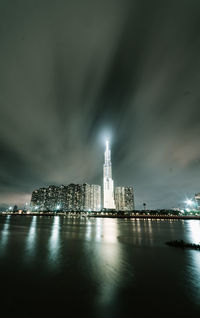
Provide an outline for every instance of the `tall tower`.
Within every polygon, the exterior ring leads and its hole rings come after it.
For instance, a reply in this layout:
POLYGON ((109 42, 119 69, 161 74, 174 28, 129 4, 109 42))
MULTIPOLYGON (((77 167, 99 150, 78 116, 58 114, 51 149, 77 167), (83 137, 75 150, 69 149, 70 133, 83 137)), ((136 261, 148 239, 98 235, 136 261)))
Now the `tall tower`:
POLYGON ((105 156, 105 160, 103 170, 103 207, 106 209, 115 209, 114 196, 114 183, 112 177, 112 171, 111 156, 111 152, 109 148, 109 143, 110 142, 106 141, 106 149, 104 155, 105 156))

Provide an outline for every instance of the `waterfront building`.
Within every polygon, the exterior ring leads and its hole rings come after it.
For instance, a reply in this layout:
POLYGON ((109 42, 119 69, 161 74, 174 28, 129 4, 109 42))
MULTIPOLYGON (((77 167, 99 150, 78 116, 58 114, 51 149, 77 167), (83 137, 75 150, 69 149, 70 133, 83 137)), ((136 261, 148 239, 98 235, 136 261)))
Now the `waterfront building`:
POLYGON ((45 197, 44 205, 43 209, 49 211, 54 211, 56 209, 57 203, 58 191, 58 187, 53 185, 50 185, 50 186, 46 188, 48 189, 44 189, 44 194, 45 192, 44 199, 45 197))
POLYGON ((84 211, 101 211, 101 186, 97 185, 90 185, 86 183, 82 184, 76 184, 70 183, 72 184, 66 185, 56 186, 52 185, 46 188, 41 188, 33 191, 32 194, 30 207, 32 211, 73 211, 77 212, 84 211))
POLYGON ((39 201, 39 190, 34 190, 32 193, 30 205, 31 210, 35 211, 34 210, 36 209, 38 201, 39 201))
POLYGON ((104 209, 115 209, 114 196, 114 182, 112 178, 112 172, 111 155, 111 151, 109 148, 109 143, 110 142, 106 141, 106 149, 104 154, 105 162, 104 160, 103 173, 103 205, 104 209))
POLYGON ((56 210, 57 210, 60 211, 58 210, 66 211, 67 209, 66 197, 67 195, 67 186, 63 185, 62 185, 57 188, 57 195, 56 206, 56 210))
POLYGON ((67 186, 67 195, 66 199, 67 209, 69 211, 75 210, 73 211, 100 211, 101 207, 101 186, 97 185, 90 185, 86 183, 82 184, 84 185, 76 184, 71 184, 67 186))
POLYGON ((83 185, 83 211, 90 211, 91 207, 91 186, 89 184, 85 183, 83 185))
POLYGON ((41 212, 42 211, 44 210, 45 202, 46 194, 45 196, 46 189, 44 188, 39 188, 41 189, 34 190, 32 193, 31 201, 30 206, 31 210, 33 211, 37 211, 39 208, 41 212))
POLYGON ((47 188, 40 188, 36 190, 33 191, 32 194, 30 206, 30 209, 33 211, 52 211, 55 194, 53 193, 55 190, 54 186, 51 186, 47 188))
POLYGON ((134 209, 134 195, 133 188, 131 187, 116 187, 115 190, 115 202, 116 210, 119 211, 133 211, 134 209))
POLYGON ((83 185, 70 183, 67 187, 66 200, 66 210, 69 211, 83 211, 84 203, 84 189, 83 185))
POLYGON ((200 210, 200 193, 196 194, 195 195, 195 200, 197 209, 200 210))
POLYGON ((101 209, 101 186, 97 185, 91 185, 90 188, 90 207, 91 211, 100 211, 101 209))

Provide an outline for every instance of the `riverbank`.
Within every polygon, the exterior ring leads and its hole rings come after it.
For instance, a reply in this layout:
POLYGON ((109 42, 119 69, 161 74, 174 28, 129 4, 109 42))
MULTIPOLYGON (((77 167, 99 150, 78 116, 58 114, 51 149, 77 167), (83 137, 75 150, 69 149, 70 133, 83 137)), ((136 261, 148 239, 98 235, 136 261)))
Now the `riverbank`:
POLYGON ((150 215, 138 214, 124 215, 108 213, 107 214, 97 213, 70 213, 52 213, 54 212, 46 213, 38 213, 40 212, 34 213, 16 213, 4 212, 0 214, 0 216, 14 215, 12 216, 49 216, 54 216, 75 217, 86 217, 91 218, 89 217, 98 218, 109 218, 130 219, 161 219, 186 220, 200 220, 200 216, 194 215, 150 215))

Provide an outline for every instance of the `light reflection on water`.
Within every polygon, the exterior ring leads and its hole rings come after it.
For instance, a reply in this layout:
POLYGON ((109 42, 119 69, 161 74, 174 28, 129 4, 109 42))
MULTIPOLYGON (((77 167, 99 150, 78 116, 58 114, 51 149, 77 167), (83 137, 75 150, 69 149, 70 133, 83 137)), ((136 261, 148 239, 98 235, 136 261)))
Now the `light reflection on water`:
MULTIPOLYGON (((188 251, 189 256, 188 260, 189 260, 188 270, 188 274, 190 278, 190 282, 193 295, 193 299, 196 304, 199 305, 200 299, 200 251, 196 250, 192 250, 188 251)), ((198 244, 200 244, 200 221, 195 220, 191 220, 187 222, 188 230, 188 242, 198 244)))
POLYGON ((51 265, 55 266, 56 265, 57 265, 60 248, 60 217, 58 216, 54 216, 54 218, 51 233, 49 240, 48 246, 49 254, 49 258, 51 265))
POLYGON ((118 233, 117 222, 110 222, 100 219, 96 223, 96 230, 98 242, 102 241, 106 244, 98 244, 96 247, 96 253, 94 261, 95 261, 94 268, 96 268, 95 272, 98 273, 99 285, 99 293, 98 302, 101 304, 107 305, 113 300, 117 282, 120 280, 121 275, 120 271, 121 271, 120 265, 121 261, 121 248, 119 244, 116 244, 117 240, 118 233))
MULTIPOLYGON (((96 300, 97 304, 101 308, 109 308, 114 300, 115 299, 115 295, 120 285, 122 285, 122 280, 124 277, 124 271, 123 263, 125 258, 122 254, 122 247, 118 240, 119 231, 118 230, 118 224, 116 220, 113 223, 113 220, 103 219, 99 218, 95 220, 95 233, 94 240, 95 241, 91 240, 91 246, 87 241, 86 247, 87 251, 86 253, 94 251, 94 257, 90 259, 92 271, 91 275, 97 280, 98 291, 98 295, 96 300)), ((87 224, 86 237, 88 238, 91 233, 91 224, 89 221, 87 224)))
POLYGON ((187 222, 189 229, 189 235, 188 239, 189 239, 191 243, 200 244, 200 221, 196 220, 189 220, 191 221, 187 222))
POLYGON ((37 216, 33 216, 32 219, 30 227, 27 238, 26 245, 26 251, 28 254, 29 255, 33 255, 34 251, 35 251, 36 239, 37 220, 37 216))
POLYGON ((8 240, 9 235, 10 233, 9 229, 10 225, 10 215, 7 215, 3 228, 1 233, 0 248, 1 253, 0 254, 5 250, 8 240))

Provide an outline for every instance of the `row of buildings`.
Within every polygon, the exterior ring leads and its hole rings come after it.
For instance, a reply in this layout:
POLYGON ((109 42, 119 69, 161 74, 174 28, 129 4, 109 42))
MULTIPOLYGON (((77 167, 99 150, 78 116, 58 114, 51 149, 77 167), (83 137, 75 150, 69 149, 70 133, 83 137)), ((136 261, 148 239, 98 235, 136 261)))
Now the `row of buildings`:
MULTIPOLYGON (((52 185, 45 188, 40 188, 32 192, 31 205, 31 210, 34 211, 96 211, 100 211, 103 209, 102 202, 102 193, 100 185, 90 185, 85 183, 83 184, 73 184, 57 186, 52 185)), ((115 209, 118 211, 132 211, 134 208, 134 203, 133 188, 129 187, 116 187, 115 190, 114 200, 115 202, 115 209)))
POLYGON ((106 143, 106 147, 104 155, 105 160, 103 167, 103 192, 100 185, 90 185, 86 183, 82 184, 73 184, 57 186, 50 186, 46 188, 41 188, 33 191, 30 206, 33 211, 99 211, 103 210, 129 211, 134 211, 134 195, 132 187, 114 187, 114 182, 112 178, 111 149, 110 151, 108 140, 106 143))
POLYGON ((99 211, 101 208, 101 187, 98 185, 90 185, 85 183, 83 184, 70 184, 66 186, 65 185, 57 186, 50 186, 46 188, 41 188, 33 191, 31 201, 31 210, 50 211, 54 211, 58 210, 67 211, 85 211, 90 210, 99 211))

